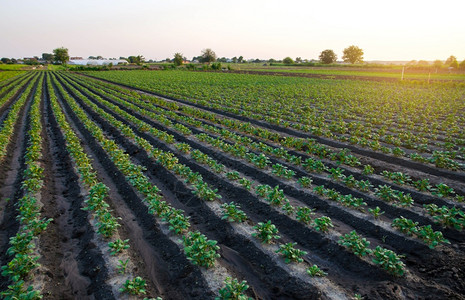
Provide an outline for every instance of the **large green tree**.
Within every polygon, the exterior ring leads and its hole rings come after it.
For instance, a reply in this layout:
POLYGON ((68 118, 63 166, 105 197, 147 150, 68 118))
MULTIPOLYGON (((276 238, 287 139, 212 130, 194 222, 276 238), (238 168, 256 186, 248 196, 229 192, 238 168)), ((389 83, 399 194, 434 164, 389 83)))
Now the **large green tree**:
POLYGON ((47 62, 51 62, 55 59, 54 58, 53 54, 47 53, 42 53, 42 59, 46 61, 47 62))
POLYGON ((175 53, 174 55, 174 59, 173 61, 176 66, 179 66, 183 64, 184 58, 182 53, 175 53))
POLYGON ((337 56, 334 52, 333 50, 328 49, 323 51, 322 51, 319 57, 320 61, 324 63, 325 64, 329 64, 333 63, 337 60, 337 56))
POLYGON ((287 57, 283 59, 283 63, 289 65, 294 63, 294 61, 291 57, 287 57))
POLYGON ((459 65, 456 57, 452 55, 446 60, 445 64, 446 66, 453 67, 457 69, 459 65))
POLYGON ((208 48, 203 50, 202 51, 202 56, 201 54, 202 59, 201 62, 208 63, 215 62, 217 57, 215 52, 212 49, 208 48))
POLYGON ((362 49, 356 46, 352 45, 343 50, 343 55, 342 60, 343 58, 344 62, 348 62, 352 64, 358 63, 362 63, 363 61, 363 57, 364 53, 362 49))
POLYGON ((140 55, 136 56, 129 56, 128 59, 129 63, 134 63, 138 65, 141 65, 145 60, 144 56, 140 55))
POLYGON ((62 48, 57 48, 53 50, 53 53, 55 62, 60 63, 63 65, 67 63, 69 61, 69 57, 68 50, 67 48, 61 47, 62 48))

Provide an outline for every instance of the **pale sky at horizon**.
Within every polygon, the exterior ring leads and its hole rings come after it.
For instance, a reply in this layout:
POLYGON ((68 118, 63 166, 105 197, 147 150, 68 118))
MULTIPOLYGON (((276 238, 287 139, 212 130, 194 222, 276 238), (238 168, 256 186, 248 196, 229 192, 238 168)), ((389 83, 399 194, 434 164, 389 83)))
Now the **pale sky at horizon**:
POLYGON ((352 44, 364 49, 364 60, 443 60, 454 54, 460 62, 465 59, 465 0, 422 1, 414 0, 369 1, 365 0, 302 1, 248 0, 229 1, 199 0, 195 1, 181 0, 132 0, 82 0, 78 1, 52 0, 0 0, 0 29, 0 57, 23 57, 40 56, 62 46, 68 48, 70 56, 83 56, 123 57, 142 54, 147 59, 157 59, 172 58, 175 52, 181 52, 189 59, 200 54, 203 48, 212 48, 219 57, 270 58, 281 59, 287 56, 308 59, 317 59, 321 51, 332 48, 341 59, 343 49, 352 44))

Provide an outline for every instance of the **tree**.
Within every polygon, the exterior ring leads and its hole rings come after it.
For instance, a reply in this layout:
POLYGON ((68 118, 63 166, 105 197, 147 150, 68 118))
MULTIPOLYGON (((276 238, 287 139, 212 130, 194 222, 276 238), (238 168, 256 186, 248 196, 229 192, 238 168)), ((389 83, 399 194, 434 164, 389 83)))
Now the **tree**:
POLYGON ((11 59, 7 58, 3 57, 5 58, 1 58, 1 61, 5 64, 9 64, 11 61, 11 59))
POLYGON ((436 68, 441 68, 443 66, 443 62, 440 60, 436 60, 433 62, 433 66, 436 68))
POLYGON ((243 56, 239 56, 238 61, 238 63, 242 63, 244 59, 243 60, 243 56))
POLYGON ((461 70, 465 70, 465 60, 463 60, 459 65, 459 69, 461 70))
POLYGON ((42 59, 47 62, 51 62, 55 59, 54 58, 53 54, 47 53, 42 53, 42 59))
POLYGON ((203 50, 202 51, 202 58, 201 62, 208 63, 210 63, 216 61, 216 54, 212 49, 208 48, 203 50))
POLYGON ((330 64, 336 61, 337 60, 337 56, 334 52, 333 50, 328 49, 323 51, 322 51, 319 57, 320 61, 324 63, 325 64, 330 64))
POLYGON ((429 66, 429 63, 427 61, 423 60, 419 60, 417 63, 417 67, 418 66, 422 67, 429 66))
POLYGON ((54 58, 55 62, 60 63, 63 65, 67 63, 69 61, 69 57, 68 50, 67 48, 61 47, 62 48, 57 48, 53 50, 54 58))
POLYGON ((134 63, 138 65, 141 65, 145 60, 145 58, 141 55, 137 55, 139 56, 129 56, 128 59, 129 63, 134 63))
POLYGON ((295 62, 298 63, 302 63, 302 58, 300 57, 296 57, 296 58, 295 62))
POLYGON ((232 62, 235 63, 237 63, 238 60, 236 56, 232 58, 232 62))
POLYGON ((452 67, 456 69, 457 69, 459 65, 456 57, 452 55, 446 60, 445 65, 447 66, 452 67))
POLYGON ((289 65, 294 63, 293 59, 291 57, 287 57, 283 59, 283 63, 289 65))
POLYGON ((343 58, 344 62, 348 62, 352 64, 358 63, 362 63, 363 61, 363 57, 364 53, 362 49, 356 46, 353 45, 348 47, 343 50, 343 55, 342 60, 343 58))
POLYGON ((174 55, 174 59, 173 61, 176 66, 178 66, 182 65, 184 60, 183 55, 184 54, 179 53, 175 53, 174 55))

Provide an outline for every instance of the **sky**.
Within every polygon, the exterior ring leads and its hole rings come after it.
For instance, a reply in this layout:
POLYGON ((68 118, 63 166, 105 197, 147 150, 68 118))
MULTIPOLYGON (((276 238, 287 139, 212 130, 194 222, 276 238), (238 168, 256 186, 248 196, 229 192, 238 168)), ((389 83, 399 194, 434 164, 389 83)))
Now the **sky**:
POLYGON ((269 58, 282 59, 287 56, 294 58, 317 59, 322 50, 331 49, 341 58, 343 49, 353 44, 363 49, 365 60, 399 61, 445 59, 454 54, 460 62, 465 59, 465 19, 463 15, 465 4, 463 0, 422 1, 412 0, 352 0, 312 1, 238 0, 234 1, 210 0, 85 0, 76 1, 56 0, 0 0, 0 57, 23 57, 40 56, 62 46, 69 49, 69 55, 85 57, 100 55, 107 58, 135 55, 142 55, 147 59, 160 60, 173 57, 174 53, 179 52, 189 59, 201 54, 202 49, 212 48, 219 57, 269 58))

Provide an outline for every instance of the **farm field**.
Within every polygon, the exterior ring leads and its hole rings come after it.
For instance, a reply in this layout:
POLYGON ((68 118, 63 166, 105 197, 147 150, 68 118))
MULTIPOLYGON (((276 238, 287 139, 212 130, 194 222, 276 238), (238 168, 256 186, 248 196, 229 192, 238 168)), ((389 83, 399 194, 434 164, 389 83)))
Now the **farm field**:
MULTIPOLYGON (((348 68, 328 67, 330 68, 320 67, 308 67, 286 66, 279 66, 247 65, 243 66, 239 65, 232 67, 239 70, 258 72, 265 72, 281 74, 305 74, 322 76, 361 77, 367 79, 373 76, 373 80, 378 78, 401 80, 402 74, 402 67, 398 66, 382 69, 359 67, 361 68, 356 68, 352 67, 348 68)), ((407 67, 404 71, 404 79, 409 80, 435 80, 448 81, 452 80, 461 81, 465 80, 465 74, 462 72, 454 72, 448 73, 447 70, 440 70, 437 73, 435 69, 429 70, 419 70, 411 69, 407 67)))
POLYGON ((31 71, 0 78, 0 263, 2 270, 0 289, 3 297, 27 295, 32 299, 88 299, 216 299, 231 299, 242 294, 253 299, 444 299, 465 299, 465 88, 447 83, 421 84, 323 79, 241 74, 177 71, 109 71, 81 72, 31 71))

